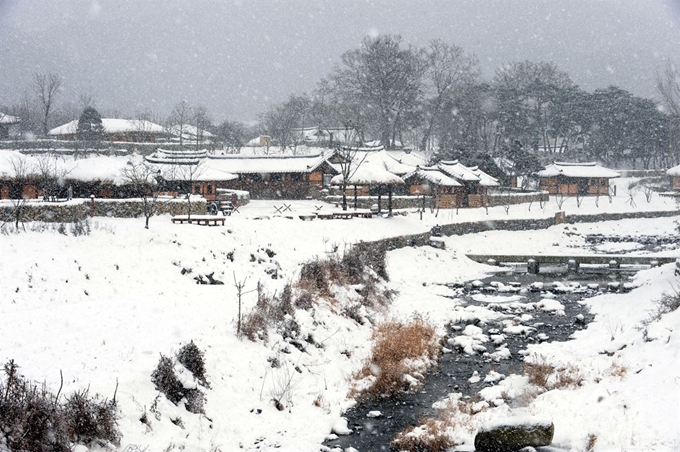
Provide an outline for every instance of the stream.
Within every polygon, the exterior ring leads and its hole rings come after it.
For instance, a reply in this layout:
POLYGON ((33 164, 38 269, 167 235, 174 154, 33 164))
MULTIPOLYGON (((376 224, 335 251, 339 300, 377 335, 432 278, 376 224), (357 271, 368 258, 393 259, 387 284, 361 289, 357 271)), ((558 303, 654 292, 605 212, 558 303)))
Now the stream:
POLYGON ((429 372, 424 383, 417 392, 402 392, 394 396, 360 403, 344 414, 352 433, 344 436, 331 435, 324 444, 332 449, 344 450, 351 447, 361 452, 389 451, 391 441, 397 433, 410 425, 416 425, 421 418, 434 416, 433 403, 445 398, 451 393, 462 393, 463 397, 471 397, 484 388, 495 383, 484 383, 484 377, 492 370, 504 375, 521 372, 523 352, 528 344, 546 341, 567 341, 574 332, 587 327, 592 318, 582 300, 606 292, 624 292, 633 288, 628 277, 635 272, 625 271, 610 272, 603 269, 591 269, 586 272, 572 273, 545 273, 535 274, 519 273, 515 270, 498 273, 484 279, 456 285, 447 285, 450 293, 447 298, 458 299, 461 307, 452 307, 460 317, 458 322, 452 323, 447 329, 447 345, 438 366, 429 372), (485 335, 502 335, 503 339, 476 344, 468 337, 462 337, 472 348, 483 346, 487 350, 481 354, 464 350, 461 344, 456 345, 456 339, 479 330, 485 335), (465 309, 466 306, 482 306, 500 314, 500 318, 486 322, 465 309), (381 417, 367 418, 368 412, 380 411, 381 417))

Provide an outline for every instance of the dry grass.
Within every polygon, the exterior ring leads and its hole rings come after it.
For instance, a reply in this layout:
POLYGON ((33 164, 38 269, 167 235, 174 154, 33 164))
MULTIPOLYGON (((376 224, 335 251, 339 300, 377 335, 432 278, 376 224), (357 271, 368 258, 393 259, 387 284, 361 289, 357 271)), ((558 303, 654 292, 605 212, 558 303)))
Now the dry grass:
POLYGON ((416 317, 408 323, 394 321, 381 324, 374 330, 372 338, 374 342, 372 353, 362 369, 354 377, 359 380, 373 375, 374 379, 370 387, 359 394, 355 391, 349 395, 361 398, 393 394, 403 389, 406 385, 405 376, 414 370, 410 367, 417 361, 428 363, 434 363, 438 358, 441 350, 434 326, 422 318, 416 317))
POLYGON ((403 431, 397 434, 391 443, 393 449, 417 452, 438 452, 452 448, 457 445, 453 440, 448 432, 449 425, 441 420, 430 418, 421 421, 421 425, 417 427, 413 426, 409 426, 403 431))
POLYGON ((417 452, 432 452, 450 449, 458 445, 452 437, 452 433, 464 429, 471 433, 476 429, 472 421, 475 412, 473 401, 449 400, 445 408, 439 410, 437 418, 420 419, 418 427, 410 426, 396 435, 392 442, 392 448, 399 450, 405 450, 417 452))
POLYGON ((625 366, 616 362, 613 362, 610 367, 607 371, 607 374, 613 376, 620 378, 618 379, 623 379, 626 375, 629 369, 625 366))
POLYGON ((540 356, 531 362, 525 361, 523 364, 523 372, 528 378, 530 383, 535 386, 544 391, 548 391, 556 389, 579 387, 584 382, 584 377, 576 366, 570 364, 565 366, 557 367, 555 365, 548 363, 544 356, 540 356))
POLYGON ((591 433, 587 436, 586 448, 585 451, 588 452, 593 452, 597 441, 597 437, 595 434, 591 433))
POLYGON ((680 308, 680 292, 678 289, 674 288, 672 293, 664 293, 659 300, 655 301, 655 308, 650 313, 649 317, 642 322, 642 326, 646 327, 655 322, 660 320, 663 316, 672 312, 680 308))
POLYGON ((381 249, 368 249, 364 247, 354 246, 348 250, 341 256, 333 254, 325 259, 315 258, 303 264, 296 287, 300 291, 294 305, 305 309, 311 307, 313 302, 323 298, 333 302, 334 298, 333 291, 333 286, 343 286, 358 285, 362 286, 360 301, 363 306, 371 307, 388 305, 395 293, 388 290, 381 290, 379 282, 388 280, 385 259, 385 251, 381 249))

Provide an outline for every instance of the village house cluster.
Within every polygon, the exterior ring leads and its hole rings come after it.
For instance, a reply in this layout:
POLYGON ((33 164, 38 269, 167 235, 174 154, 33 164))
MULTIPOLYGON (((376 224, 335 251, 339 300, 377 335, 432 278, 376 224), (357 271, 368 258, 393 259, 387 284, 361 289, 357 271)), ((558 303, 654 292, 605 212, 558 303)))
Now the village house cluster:
MULTIPOLYGON (((466 166, 465 162, 445 160, 431 165, 418 153, 407 149, 387 150, 378 142, 360 143, 351 141, 352 132, 346 128, 324 129, 316 127, 296 129, 302 147, 294 152, 273 152, 270 137, 262 136, 252 139, 240 153, 227 153, 209 145, 214 135, 189 125, 178 128, 166 128, 148 121, 102 118, 103 131, 101 141, 110 145, 105 149, 75 151, 72 147, 59 148, 58 143, 78 141, 77 120, 49 130, 51 148, 44 149, 0 151, 0 199, 118 198, 135 197, 135 192, 123 175, 125 167, 133 162, 143 162, 156 172, 153 190, 166 196, 199 195, 210 201, 215 200, 219 190, 247 191, 252 199, 316 199, 337 196, 341 187, 349 197, 379 197, 384 194, 412 199, 414 205, 427 197, 436 208, 489 207, 492 193, 518 191, 516 175, 506 163, 504 177, 494 177, 475 166, 466 166), (179 137, 189 145, 176 147, 179 137), (146 152, 139 152, 136 145, 146 145, 146 152)), ((594 163, 575 163, 555 162, 534 174, 539 182, 533 191, 551 195, 594 196, 609 195, 610 179, 620 177, 617 172, 594 163)), ((0 113, 0 134, 6 138, 11 136, 19 118, 0 113)), ((673 189, 680 189, 680 166, 668 171, 673 189)))

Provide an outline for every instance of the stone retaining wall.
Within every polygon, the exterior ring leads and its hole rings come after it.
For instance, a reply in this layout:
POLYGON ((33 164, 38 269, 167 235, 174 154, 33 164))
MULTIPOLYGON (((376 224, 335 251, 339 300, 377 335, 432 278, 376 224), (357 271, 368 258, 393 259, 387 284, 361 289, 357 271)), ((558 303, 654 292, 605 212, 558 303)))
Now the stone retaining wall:
MULTIPOLYGON (((461 235, 492 230, 506 230, 513 231, 546 229, 556 224, 556 217, 541 219, 522 219, 492 220, 439 225, 440 233, 445 236, 461 235)), ((588 215, 566 215, 566 222, 571 224, 589 222, 613 221, 625 219, 650 218, 680 216, 680 211, 658 211, 652 212, 608 213, 588 215)), ((411 246, 422 246, 430 244, 432 233, 430 232, 401 236, 369 242, 360 242, 354 245, 375 250, 384 249, 388 251, 411 246)))
MULTIPOLYGON (((117 201, 105 199, 95 199, 94 204, 94 216, 103 216, 121 218, 132 218, 143 217, 143 204, 141 200, 131 200, 117 201)), ((188 204, 186 200, 182 199, 174 199, 170 200, 159 200, 156 205, 157 211, 156 215, 168 214, 173 215, 186 215, 188 212, 188 204)), ((206 214, 207 204, 205 200, 192 200, 191 205, 191 214, 202 215, 206 214)), ((89 213, 90 201, 86 201, 89 213)))
POLYGON ((549 193, 546 191, 542 191, 538 192, 523 192, 493 193, 489 193, 488 197, 489 207, 501 206, 508 204, 519 204, 533 202, 547 202, 549 199, 549 193))
MULTIPOLYGON (((23 206, 22 218, 24 222, 38 221, 47 222, 73 222, 86 219, 91 215, 91 200, 83 199, 81 203, 53 203, 27 204, 23 206)), ((132 218, 143 217, 143 206, 141 200, 122 200, 94 199, 94 216, 100 216, 122 218, 132 218)), ((168 214, 173 215, 186 215, 188 207, 186 200, 182 199, 158 200, 156 215, 168 214)), ((191 214, 205 215, 207 204, 205 200, 193 200, 191 204, 191 214)), ((0 207, 0 222, 6 221, 11 222, 13 218, 14 206, 9 205, 0 207)))
MULTIPOLYGON (((74 222, 86 219, 89 215, 89 208, 85 203, 79 204, 58 204, 43 204, 35 205, 27 204, 22 207, 23 211, 21 218, 25 222, 39 221, 42 222, 74 222)), ((15 209, 14 206, 4 206, 0 208, 0 222, 12 222, 15 218, 14 213, 15 209)))

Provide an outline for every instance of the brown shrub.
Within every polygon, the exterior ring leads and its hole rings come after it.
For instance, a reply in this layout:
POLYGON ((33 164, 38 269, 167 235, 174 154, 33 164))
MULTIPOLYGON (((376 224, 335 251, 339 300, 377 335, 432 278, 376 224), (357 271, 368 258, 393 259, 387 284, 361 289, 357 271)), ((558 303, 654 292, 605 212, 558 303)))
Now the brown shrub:
POLYGON ((597 441, 597 437, 595 434, 591 433, 587 436, 586 450, 584 451, 589 452, 593 452, 597 441))
POLYGON ((449 433, 464 429, 471 433, 475 430, 471 417, 475 414, 471 401, 449 400, 445 407, 439 410, 436 418, 421 419, 418 427, 410 426, 396 435, 392 442, 392 447, 398 450, 419 451, 440 451, 449 449, 458 445, 451 437, 449 433))
POLYGON ((403 431, 397 434, 391 443, 393 449, 417 452, 438 452, 452 448, 457 445, 451 438, 447 431, 448 424, 436 419, 431 418, 421 421, 420 427, 409 426, 403 431))
POLYGON ((375 379, 370 387, 361 394, 354 394, 360 397, 369 397, 381 394, 393 394, 401 390, 405 385, 404 376, 411 371, 408 360, 416 360, 433 361, 437 359, 441 350, 434 326, 420 317, 416 317, 408 323, 403 323, 395 321, 383 323, 376 328, 372 336, 374 343, 371 355, 363 367, 355 377, 359 379, 374 375, 375 379))
POLYGON ((523 362, 523 373, 527 375, 530 383, 544 391, 549 391, 555 389, 566 388, 579 386, 584 382, 584 377, 576 366, 570 364, 559 368, 547 362, 545 357, 541 356, 532 362, 523 362))

